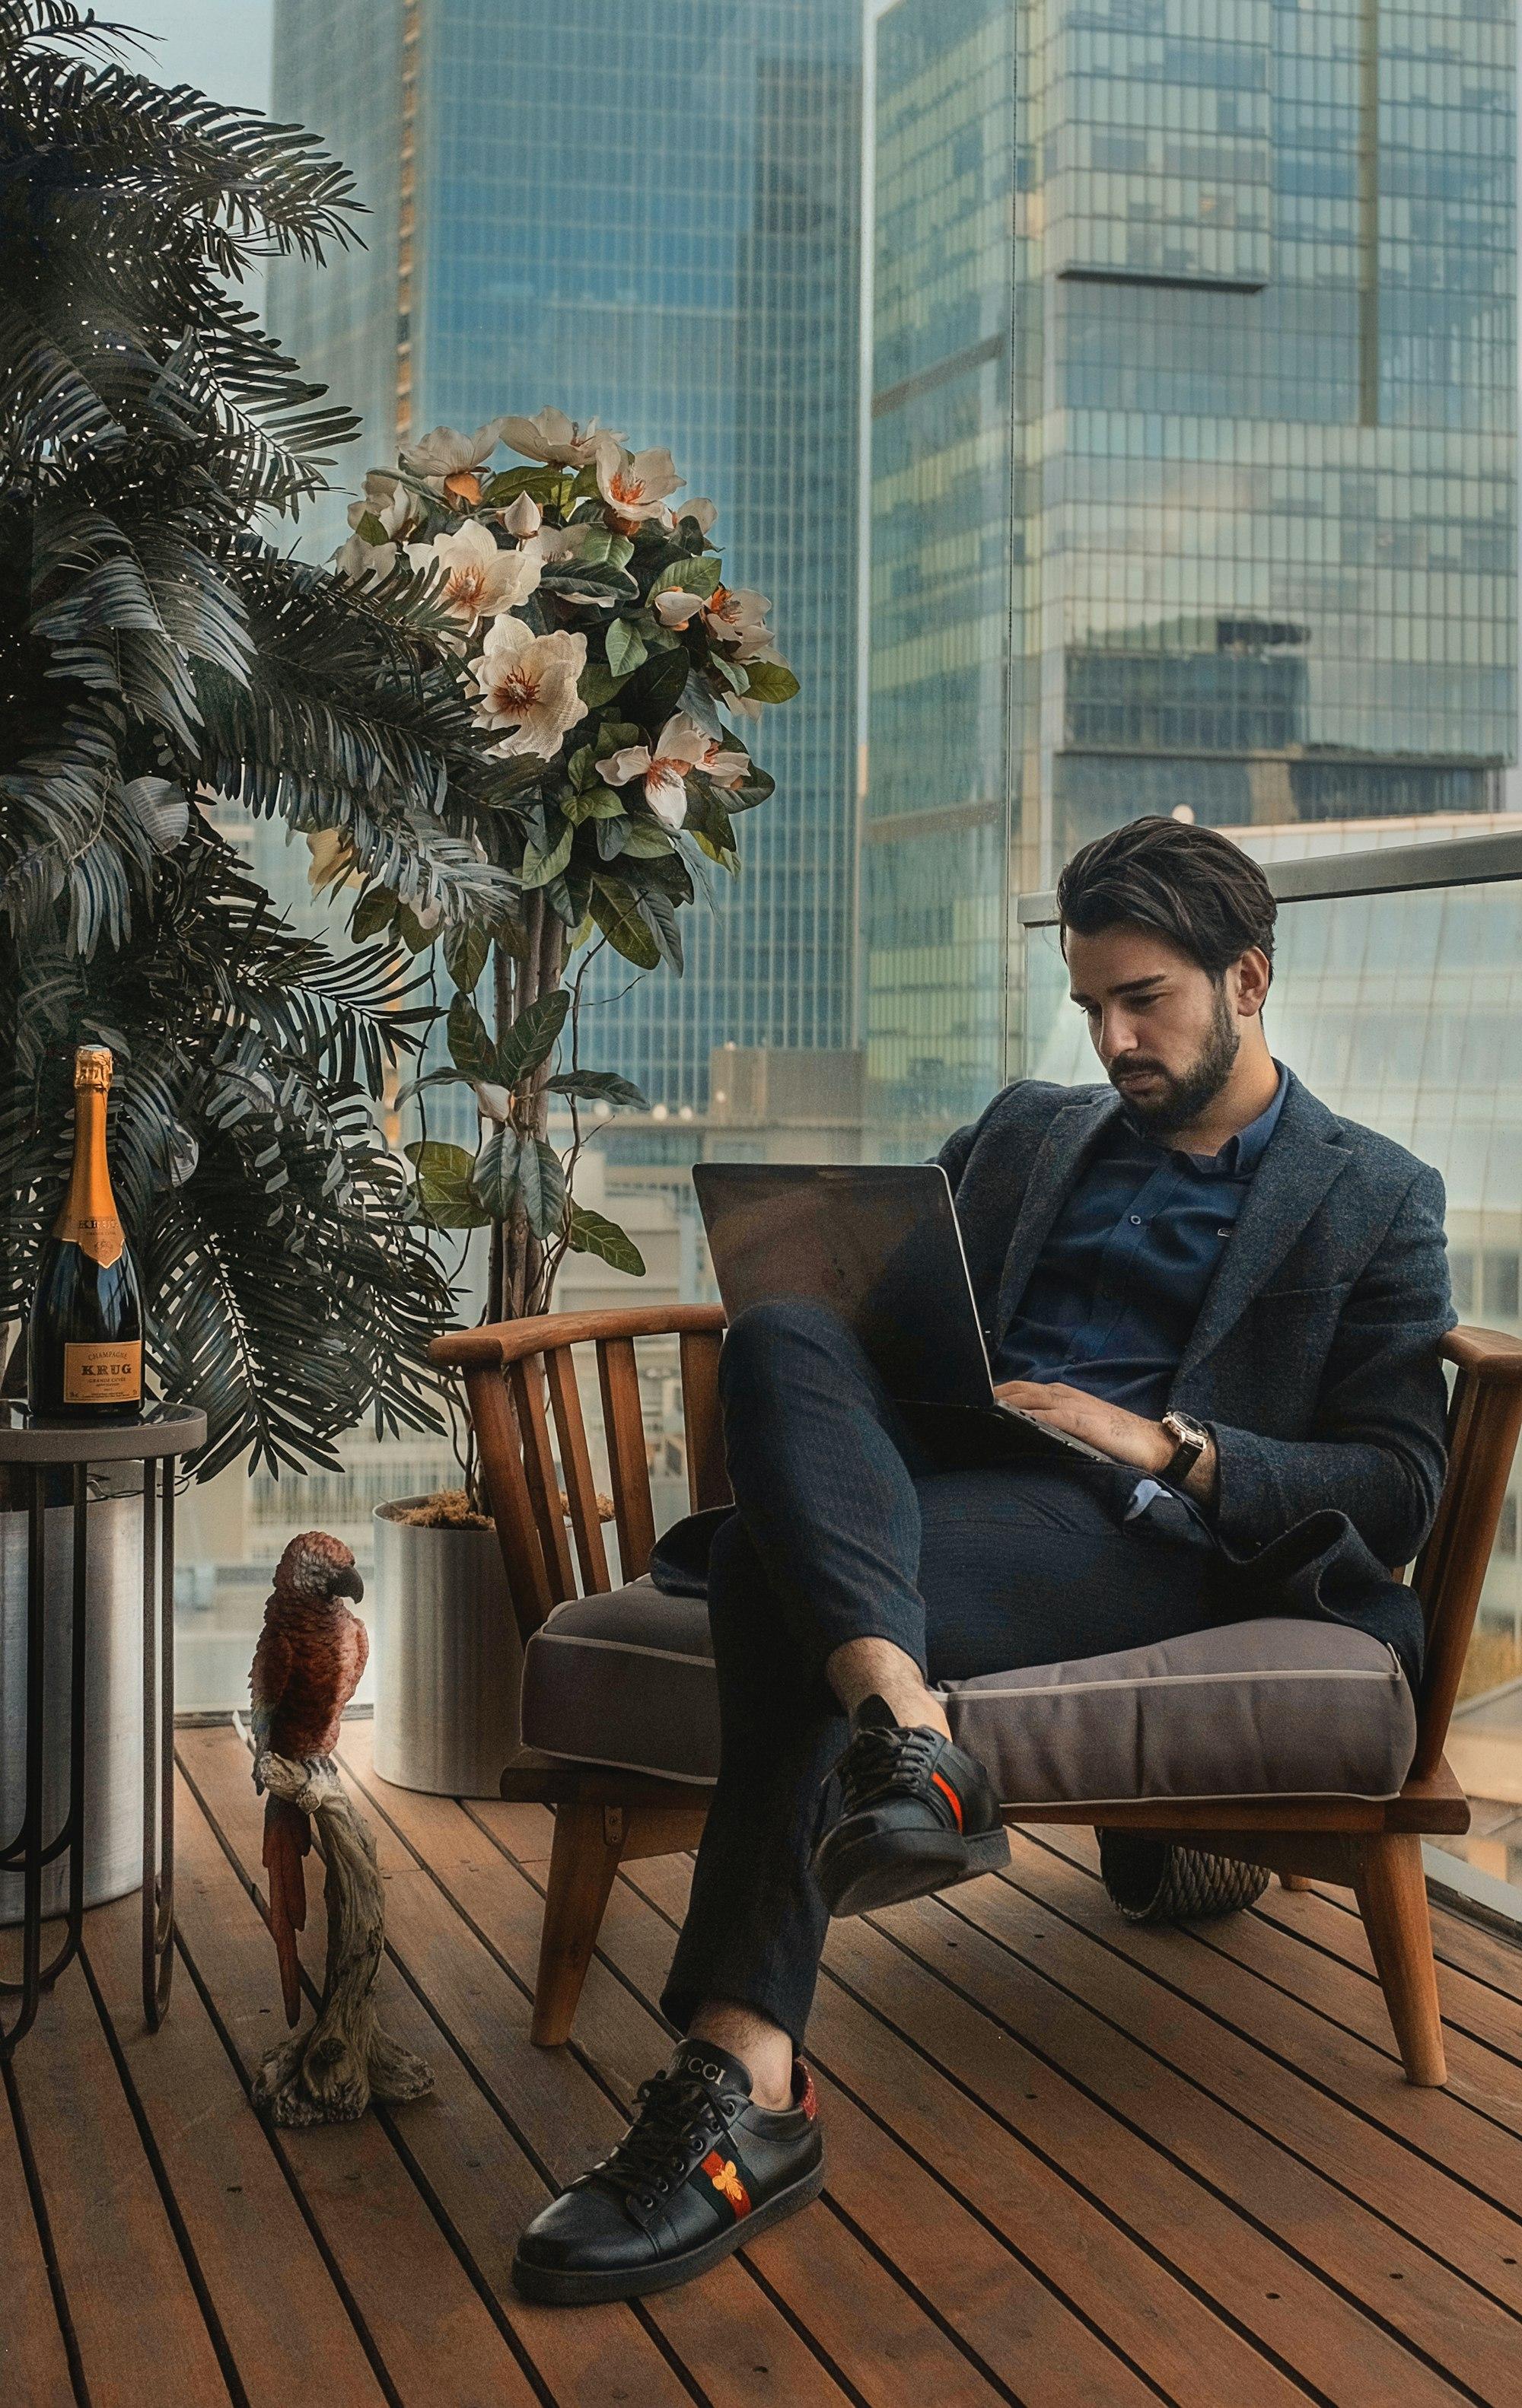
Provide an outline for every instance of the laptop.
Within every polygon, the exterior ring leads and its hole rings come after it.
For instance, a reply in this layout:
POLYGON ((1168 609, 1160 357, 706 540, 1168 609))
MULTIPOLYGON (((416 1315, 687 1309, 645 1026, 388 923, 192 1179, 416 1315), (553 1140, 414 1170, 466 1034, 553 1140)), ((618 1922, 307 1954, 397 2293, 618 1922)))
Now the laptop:
POLYGON ((730 1321, 750 1305, 786 1297, 816 1300, 831 1308, 856 1334, 893 1398, 905 1405, 975 1417, 984 1428, 1022 1441, 1020 1451, 1056 1453, 1113 1468, 1113 1458, 1028 1412, 998 1401, 948 1177, 939 1164, 866 1167, 701 1163, 692 1172, 721 1297, 730 1321))

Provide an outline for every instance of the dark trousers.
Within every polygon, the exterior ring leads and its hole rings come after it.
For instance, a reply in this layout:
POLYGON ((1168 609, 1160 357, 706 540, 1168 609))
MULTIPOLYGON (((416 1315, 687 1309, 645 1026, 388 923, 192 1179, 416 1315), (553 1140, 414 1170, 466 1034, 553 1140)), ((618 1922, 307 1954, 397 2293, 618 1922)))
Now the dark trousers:
POLYGON ((867 1636, 889 1640, 915 1660, 930 1684, 1142 1645, 1228 1619, 1216 1563, 1208 1553, 1164 1544, 1119 1523, 1137 1474, 1027 1460, 968 1462, 965 1431, 947 1449, 933 1422, 895 1407, 854 1336, 823 1307, 785 1300, 756 1307, 736 1318, 720 1360, 727 1466, 738 1510, 714 1539, 708 1589, 721 1719, 721 1767, 662 2008, 684 2030, 698 2002, 715 1997, 753 2006, 802 2042, 828 1917, 809 1867, 825 1784, 849 1733, 823 1668, 837 1646, 867 1636))

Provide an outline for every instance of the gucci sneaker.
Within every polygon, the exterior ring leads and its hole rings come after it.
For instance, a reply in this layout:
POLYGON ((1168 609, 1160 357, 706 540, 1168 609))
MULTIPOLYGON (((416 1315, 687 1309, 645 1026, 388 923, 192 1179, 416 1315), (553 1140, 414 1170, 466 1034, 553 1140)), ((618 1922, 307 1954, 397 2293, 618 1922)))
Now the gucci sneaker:
POLYGON ((512 2268, 514 2286, 528 2300, 561 2304, 585 2304, 632 2297, 678 2285, 708 2270, 753 2237, 817 2196, 825 2180, 814 2087, 801 2059, 795 2060, 792 2108, 769 2112, 752 2104, 750 2076, 739 2058, 710 2043, 684 2039, 667 2068, 639 2086, 638 2115, 610 2156, 579 2177, 533 2218, 520 2239, 512 2268))
POLYGON ((812 1870, 833 1917, 854 1915, 917 1897, 997 1869, 1010 1861, 1009 1842, 995 1793, 983 1765, 932 1727, 899 1726, 881 1696, 865 1698, 853 1714, 850 1742, 834 1769, 841 1788, 841 1812, 813 1850, 812 1870))

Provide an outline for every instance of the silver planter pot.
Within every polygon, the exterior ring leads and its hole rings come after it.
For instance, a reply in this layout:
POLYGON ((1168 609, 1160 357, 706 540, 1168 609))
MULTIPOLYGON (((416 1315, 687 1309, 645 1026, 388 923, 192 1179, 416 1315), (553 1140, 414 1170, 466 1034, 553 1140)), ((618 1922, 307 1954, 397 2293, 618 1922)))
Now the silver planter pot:
MULTIPOLYGON (((140 1496, 94 1498, 87 1506, 88 1589, 85 1687, 84 1905, 97 1905, 140 1888, 142 1878, 142 1526, 140 1496)), ((18 1836, 25 1806, 28 1513, 23 1510, 0 1510, 0 1845, 18 1836)), ((72 1508, 65 1504, 46 1510, 47 1641, 43 1799, 45 1835, 51 1841, 68 1813, 70 1628, 73 1556, 72 1508)), ((62 1915, 67 1907, 68 1862, 66 1853, 43 1870, 43 1915, 62 1915)), ((22 1882, 19 1872, 0 1872, 0 1926, 18 1924, 22 1916, 22 1882)))
POLYGON ((380 1506, 374 1512, 375 1570, 371 1626, 375 1656, 374 1764, 380 1777, 404 1788, 455 1797, 497 1798, 501 1772, 520 1748, 521 1646, 495 1531, 432 1528, 398 1522, 395 1514, 424 1501, 420 1497, 380 1506))

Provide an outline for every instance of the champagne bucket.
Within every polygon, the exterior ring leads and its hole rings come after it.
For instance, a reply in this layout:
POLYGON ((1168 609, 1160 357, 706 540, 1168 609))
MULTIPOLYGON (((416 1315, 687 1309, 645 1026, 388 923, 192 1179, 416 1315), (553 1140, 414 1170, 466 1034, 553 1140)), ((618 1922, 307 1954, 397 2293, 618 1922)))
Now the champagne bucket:
MULTIPOLYGON (((87 1584, 85 1686, 84 1904, 91 1907, 136 1890, 142 1881, 142 1511, 140 1495, 93 1498, 87 1506, 87 1584)), ((23 1510, 0 1510, 0 1846, 18 1838, 26 1803, 28 1513, 23 1510)), ((67 1815, 70 1765, 69 1707, 73 1551, 73 1508, 67 1503, 46 1510, 46 1662, 43 1793, 45 1838, 50 1842, 67 1815)), ((43 1915, 63 1914, 68 1902, 67 1852, 43 1870, 43 1915)), ((23 1884, 20 1872, 0 1872, 0 1926, 21 1923, 23 1884)))
POLYGON ((395 1520, 395 1513, 424 1500, 416 1498, 376 1509, 374 1595, 371 1617, 375 1663, 374 1765, 381 1779, 405 1788, 454 1797, 498 1798, 501 1772, 520 1748, 521 1648, 495 1531, 422 1527, 395 1520))

